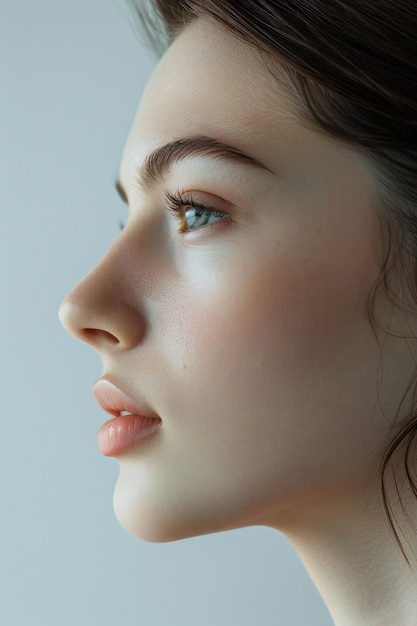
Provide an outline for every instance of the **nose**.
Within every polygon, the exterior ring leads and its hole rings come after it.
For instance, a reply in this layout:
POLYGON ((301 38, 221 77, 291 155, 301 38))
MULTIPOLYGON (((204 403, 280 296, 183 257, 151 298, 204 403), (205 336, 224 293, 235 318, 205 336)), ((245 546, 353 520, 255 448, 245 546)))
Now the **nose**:
POLYGON ((59 307, 59 317, 63 326, 70 334, 94 347, 99 353, 120 351, 132 349, 142 342, 146 331, 146 324, 139 279, 132 271, 132 259, 127 248, 114 244, 100 262, 65 298, 59 307))

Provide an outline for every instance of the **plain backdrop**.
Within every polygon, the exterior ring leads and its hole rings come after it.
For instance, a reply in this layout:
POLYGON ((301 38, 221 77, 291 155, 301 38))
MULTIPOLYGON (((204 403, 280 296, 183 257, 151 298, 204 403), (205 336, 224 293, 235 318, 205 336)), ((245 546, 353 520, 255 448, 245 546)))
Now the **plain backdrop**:
POLYGON ((125 209, 113 188, 119 160, 143 87, 157 60, 136 39, 122 3, 117 0, 0 0, 0 199, 1 205, 0 252, 1 292, 0 323, 1 341, 0 374, 1 409, 0 624, 4 626, 309 626, 328 626, 332 623, 322 601, 290 544, 281 534, 268 528, 256 527, 162 544, 150 544, 136 540, 119 527, 112 510, 112 494, 118 471, 117 461, 103 457, 97 449, 96 432, 105 419, 91 392, 93 382, 101 375, 101 362, 93 350, 67 335, 58 323, 57 310, 62 297, 96 263, 119 232, 119 221, 125 219, 125 209))

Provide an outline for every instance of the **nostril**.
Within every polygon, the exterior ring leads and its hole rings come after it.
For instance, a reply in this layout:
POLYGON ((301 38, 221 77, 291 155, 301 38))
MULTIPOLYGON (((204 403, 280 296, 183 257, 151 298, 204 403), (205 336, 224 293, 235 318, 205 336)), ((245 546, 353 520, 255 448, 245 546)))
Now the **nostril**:
POLYGON ((140 344, 143 340, 146 329, 146 323, 141 309, 134 307, 124 301, 122 296, 116 299, 113 288, 110 293, 97 291, 91 288, 87 282, 83 282, 68 295, 60 306, 59 317, 65 329, 76 338, 87 343, 99 351, 108 349, 129 350, 140 344))
POLYGON ((101 329, 85 328, 82 332, 83 340, 91 344, 96 344, 101 341, 104 341, 108 343, 116 344, 120 343, 118 338, 113 335, 107 331, 101 329))

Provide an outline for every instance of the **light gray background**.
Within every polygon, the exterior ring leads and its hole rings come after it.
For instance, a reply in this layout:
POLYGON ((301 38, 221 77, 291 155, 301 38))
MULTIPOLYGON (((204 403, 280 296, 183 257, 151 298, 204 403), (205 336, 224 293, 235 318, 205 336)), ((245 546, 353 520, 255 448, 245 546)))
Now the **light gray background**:
POLYGON ((122 5, 115 0, 0 0, 0 194, 1 210, 0 247, 1 297, 0 318, 1 346, 0 369, 1 414, 0 621, 1 626, 167 626, 327 626, 332 623, 321 599, 287 540, 274 530, 258 527, 164 544, 148 544, 134 539, 119 527, 112 510, 112 494, 118 471, 117 461, 102 457, 96 446, 96 433, 104 418, 91 393, 92 384, 101 374, 101 362, 92 349, 67 336, 57 321, 57 308, 62 297, 95 264, 118 233, 118 221, 125 218, 125 209, 113 190, 121 152, 144 85, 156 61, 136 41, 122 5))

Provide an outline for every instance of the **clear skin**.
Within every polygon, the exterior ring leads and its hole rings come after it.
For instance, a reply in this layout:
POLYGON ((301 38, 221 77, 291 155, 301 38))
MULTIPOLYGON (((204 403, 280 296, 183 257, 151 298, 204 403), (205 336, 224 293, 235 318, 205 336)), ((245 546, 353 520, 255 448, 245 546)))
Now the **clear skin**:
MULTIPOLYGON (((408 384, 412 357, 402 339, 382 341, 384 373, 378 405, 377 388, 380 351, 365 314, 366 297, 381 268, 382 248, 370 175, 361 157, 345 145, 305 127, 292 112, 278 84, 273 82, 259 53, 212 22, 202 18, 187 27, 161 59, 145 91, 123 155, 120 177, 128 198, 129 216, 126 226, 102 260, 63 301, 59 316, 69 332, 94 346, 103 361, 103 374, 134 398, 144 400, 162 419, 162 431, 119 457, 120 473, 113 500, 118 521, 131 533, 147 541, 167 541, 255 524, 269 525, 286 533, 296 548, 327 603, 336 624, 409 624, 415 621, 415 574, 406 567, 385 525, 377 496, 378 464, 394 413, 408 384), (139 187, 135 171, 149 151, 171 140, 189 135, 205 135, 227 143, 256 158, 271 171, 220 162, 210 157, 193 157, 176 164, 151 190, 139 187), (181 221, 165 208, 164 193, 177 189, 192 191, 231 215, 194 231, 179 232, 181 221)), ((383 323, 395 319, 388 303, 380 298, 377 309, 383 323)))

